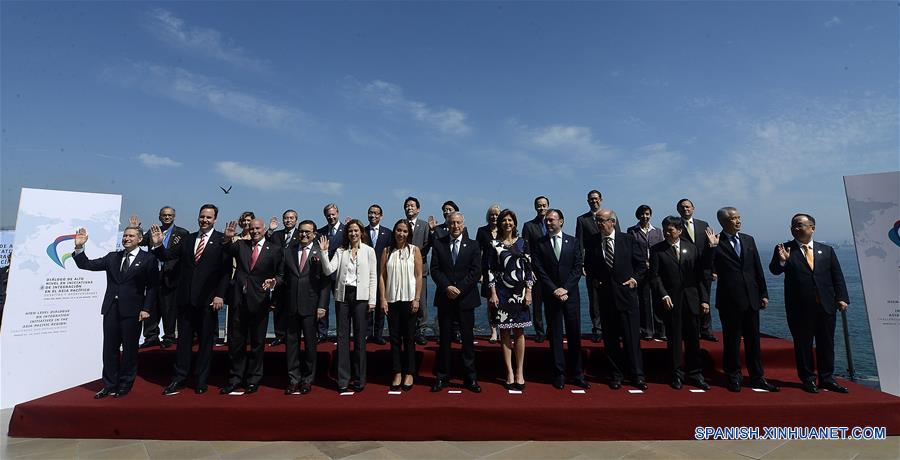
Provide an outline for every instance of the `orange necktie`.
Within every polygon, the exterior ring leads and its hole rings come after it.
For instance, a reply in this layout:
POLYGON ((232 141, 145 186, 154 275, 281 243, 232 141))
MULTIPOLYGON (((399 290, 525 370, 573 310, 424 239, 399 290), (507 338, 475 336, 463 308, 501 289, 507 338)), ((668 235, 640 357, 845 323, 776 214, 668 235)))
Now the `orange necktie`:
POLYGON ((811 243, 810 245, 802 245, 802 246, 804 250, 806 259, 809 266, 812 270, 814 267, 814 258, 813 251, 811 243))

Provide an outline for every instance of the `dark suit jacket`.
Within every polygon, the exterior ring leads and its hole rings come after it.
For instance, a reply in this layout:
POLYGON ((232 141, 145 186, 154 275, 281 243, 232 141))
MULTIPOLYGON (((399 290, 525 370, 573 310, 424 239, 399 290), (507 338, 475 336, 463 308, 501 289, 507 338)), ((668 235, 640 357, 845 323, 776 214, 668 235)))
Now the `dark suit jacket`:
MULTIPOLYGON (((576 232, 575 236, 576 238, 582 246, 582 250, 586 249, 585 240, 600 232, 599 228, 596 222, 595 215, 592 211, 588 211, 583 214, 578 216, 576 223, 576 232)), ((620 228, 618 220, 615 225, 615 231, 620 233, 620 228)))
POLYGON ((632 278, 639 283, 647 270, 646 254, 640 249, 633 236, 625 233, 616 232, 614 242, 614 261, 612 270, 607 267, 602 250, 603 242, 602 232, 595 234, 587 243, 585 268, 589 276, 599 283, 600 287, 607 286, 612 292, 615 306, 618 310, 623 311, 638 306, 637 290, 621 284, 632 278))
POLYGON ((300 245, 299 241, 293 241, 290 246, 282 249, 282 266, 281 271, 282 277, 281 284, 283 293, 283 304, 277 307, 284 308, 290 314, 298 314, 304 316, 315 315, 317 309, 328 309, 327 299, 330 287, 330 279, 323 275, 321 265, 322 253, 317 243, 313 243, 302 272, 299 267, 299 255, 300 245))
MULTIPOLYGON (((267 234, 266 238, 268 242, 274 245, 282 247, 282 248, 286 246, 285 237, 286 229, 281 229, 271 232, 271 235, 267 234)), ((291 241, 286 242, 288 246, 292 241, 297 240, 298 236, 298 229, 295 225, 291 237, 291 241)))
POLYGON ((545 300, 554 303, 560 303, 552 293, 558 288, 562 287, 568 291, 568 304, 575 306, 580 305, 580 296, 578 286, 583 271, 583 252, 580 244, 576 238, 563 232, 559 260, 557 260, 553 249, 550 235, 542 236, 532 250, 532 261, 545 293, 545 300))
POLYGON ((236 265, 229 293, 229 305, 243 305, 251 312, 256 312, 269 307, 273 303, 268 291, 262 288, 262 284, 266 279, 275 278, 277 284, 281 282, 278 275, 282 262, 282 247, 265 239, 258 254, 256 263, 251 270, 250 265, 254 243, 250 240, 241 239, 225 245, 225 252, 236 260, 236 265))
POLYGON ((696 241, 691 239, 687 231, 686 226, 683 230, 681 238, 689 241, 694 244, 701 256, 702 256, 706 249, 708 249, 708 239, 706 235, 706 229, 710 226, 707 222, 693 217, 694 230, 696 241))
MULTIPOLYGON (((177 285, 178 277, 178 259, 164 261, 160 275, 160 286, 168 288, 173 288, 177 285)), ((171 247, 179 242, 183 239, 189 236, 189 232, 185 229, 173 224, 167 247, 171 247)), ((150 233, 148 230, 143 236, 140 245, 150 247, 151 243, 150 233)))
POLYGON ((481 249, 475 241, 462 237, 456 264, 453 263, 450 248, 450 235, 435 241, 432 247, 431 273, 437 289, 434 304, 438 307, 449 307, 456 306, 462 310, 471 310, 479 306, 481 302, 477 288, 477 282, 481 274, 481 249), (448 286, 454 286, 461 291, 457 298, 452 300, 447 297, 446 293, 448 286))
MULTIPOLYGON (((343 238, 344 223, 338 222, 337 230, 334 236, 329 238, 329 257, 333 257, 333 256, 337 249, 342 244, 343 238)), ((328 225, 326 225, 317 230, 317 236, 328 236, 330 229, 328 225)))
MULTIPOLYGON (((372 246, 375 251, 376 257, 379 262, 376 272, 380 272, 380 262, 382 254, 385 248, 389 247, 391 244, 393 236, 391 230, 387 228, 383 225, 379 225, 379 231, 377 239, 371 242, 370 246, 372 246)), ((371 238, 371 225, 367 225, 364 230, 364 233, 371 238)))
MULTIPOLYGON (((409 238, 410 243, 420 248, 423 265, 423 276, 429 277, 430 265, 426 263, 428 254, 429 254, 432 243, 432 241, 429 237, 429 228, 427 222, 421 219, 416 219, 416 224, 412 234, 409 238)), ((379 259, 380 261, 380 254, 378 254, 379 259)))
POLYGON ((843 301, 849 304, 849 296, 840 265, 832 247, 813 241, 814 270, 810 268, 801 249, 795 239, 784 243, 785 248, 790 248, 790 255, 783 268, 780 264, 780 259, 776 248, 769 266, 770 271, 775 275, 785 274, 784 286, 785 304, 786 310, 801 310, 804 306, 817 305, 817 298, 827 313, 834 314, 837 307, 837 301, 843 301))
POLYGON ((118 315, 125 317, 137 317, 141 311, 152 312, 156 306, 157 291, 159 282, 158 260, 151 254, 145 251, 139 251, 124 274, 119 271, 126 251, 122 250, 109 253, 102 258, 90 260, 83 251, 72 258, 79 268, 92 271, 105 271, 107 276, 107 285, 100 312, 105 315, 110 312, 113 304, 118 303, 118 315))
POLYGON ((524 223, 522 230, 522 236, 529 248, 534 247, 539 239, 544 236, 542 217, 536 216, 536 217, 524 223))
POLYGON ((716 308, 720 310, 724 308, 743 310, 750 308, 757 311, 762 307, 762 298, 768 298, 767 287, 755 241, 751 235, 743 233, 738 234, 741 243, 742 255, 736 254, 728 237, 723 231, 719 236, 720 240, 718 245, 713 249, 713 267, 718 276, 716 294, 716 308))
POLYGON ((669 296, 676 308, 688 308, 695 314, 700 314, 700 303, 709 303, 709 292, 706 286, 708 267, 711 262, 712 251, 707 251, 702 259, 695 245, 686 239, 681 239, 680 244, 681 254, 680 259, 676 258, 669 243, 665 241, 656 244, 650 248, 650 265, 648 276, 653 293, 653 301, 660 301, 664 296, 669 296))
POLYGON ((177 305, 186 305, 206 307, 212 303, 214 297, 225 298, 232 265, 231 259, 224 251, 224 235, 220 232, 213 230, 198 262, 194 262, 194 249, 199 233, 195 232, 180 240, 179 243, 169 248, 160 247, 152 250, 152 254, 162 261, 178 260, 180 264, 178 278, 176 299, 177 305))

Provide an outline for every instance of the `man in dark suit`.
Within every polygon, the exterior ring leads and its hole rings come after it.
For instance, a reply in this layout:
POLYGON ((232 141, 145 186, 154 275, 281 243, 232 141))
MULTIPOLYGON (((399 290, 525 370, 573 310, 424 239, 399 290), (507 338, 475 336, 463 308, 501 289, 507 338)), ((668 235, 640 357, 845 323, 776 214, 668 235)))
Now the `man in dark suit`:
POLYGON ((723 207, 718 210, 717 219, 724 230, 717 236, 710 229, 705 233, 714 251, 713 268, 717 276, 716 305, 722 325, 724 346, 723 368, 728 378, 727 389, 733 392, 740 392, 742 379, 740 359, 741 338, 745 351, 745 359, 753 388, 776 392, 778 387, 766 381, 761 360, 759 326, 759 310, 767 308, 768 296, 766 283, 755 241, 752 236, 740 232, 742 226, 740 213, 733 207, 723 207))
MULTIPOLYGON (((710 227, 707 222, 693 217, 695 209, 694 205, 690 199, 686 198, 682 198, 676 205, 676 209, 685 224, 685 228, 682 234, 682 238, 686 239, 694 244, 698 251, 701 258, 705 251, 709 249, 706 229, 710 227)), ((701 313, 700 320, 700 339, 718 343, 718 339, 712 334, 712 321, 710 312, 701 313)), ((712 277, 705 280, 707 291, 711 292, 712 277)))
POLYGON ((248 394, 257 392, 263 373, 263 359, 269 312, 272 305, 271 291, 278 282, 282 259, 282 246, 269 243, 265 237, 265 225, 262 219, 253 219, 249 228, 250 239, 242 239, 231 242, 237 222, 230 222, 225 228, 225 252, 235 259, 236 267, 228 294, 229 309, 233 312, 229 315, 228 342, 230 369, 228 385, 220 389, 220 395, 234 392, 242 385, 248 394), (248 356, 247 349, 248 338, 251 350, 248 356))
POLYGON ((404 211, 406 219, 410 223, 411 231, 409 242, 420 249, 423 263, 423 283, 422 296, 420 300, 420 307, 417 314, 416 341, 417 345, 426 345, 425 331, 429 317, 427 305, 427 279, 429 272, 429 266, 426 262, 429 251, 431 247, 431 240, 429 237, 429 228, 427 224, 424 220, 418 218, 420 211, 420 203, 417 198, 410 196, 405 199, 404 204, 404 211))
MULTIPOLYGON (((450 214, 461 211, 459 207, 453 200, 447 200, 442 205, 442 215, 444 219, 444 223, 438 224, 433 216, 428 217, 429 234, 428 237, 431 246, 438 239, 447 236, 449 233, 447 220, 450 214)), ((453 336, 455 341, 461 342, 461 336, 459 330, 459 323, 453 322, 453 336)), ((463 228, 463 237, 470 238, 466 228, 463 228)))
MULTIPOLYGON (((159 270, 160 279, 157 300, 157 308, 151 313, 151 317, 143 322, 143 331, 144 341, 140 348, 156 346, 167 348, 176 342, 177 309, 175 303, 175 297, 177 289, 178 269, 178 260, 171 260, 160 263, 159 270), (162 320, 164 335, 160 341, 160 320, 162 320)), ((164 206, 159 211, 159 217, 160 227, 164 235, 162 244, 168 248, 176 244, 190 233, 185 229, 174 224, 176 212, 172 206, 164 206)), ((151 241, 149 229, 144 235, 140 245, 150 247, 151 241)), ((134 216, 128 225, 140 227, 140 221, 134 216)))
MULTIPOLYGON (((367 217, 370 224, 365 227, 364 232, 368 237, 375 252, 377 260, 380 261, 383 252, 385 248, 390 246, 392 239, 392 234, 391 230, 380 225, 383 214, 383 210, 379 204, 372 204, 367 211, 367 217)), ((371 335, 371 339, 375 344, 384 345, 387 341, 383 338, 383 334, 385 319, 385 314, 381 308, 375 308, 373 312, 367 314, 367 330, 371 335)), ((380 262, 376 265, 376 279, 380 279, 380 262)), ((380 290, 377 298, 381 298, 380 290)))
POLYGON ((436 383, 431 387, 431 392, 438 392, 448 385, 450 368, 450 353, 452 334, 452 322, 459 322, 462 341, 462 358, 465 371, 465 387, 476 394, 482 391, 478 383, 474 361, 474 309, 481 304, 477 286, 477 282, 481 274, 481 250, 476 242, 463 236, 464 218, 461 213, 452 213, 448 219, 448 236, 438 239, 433 246, 433 252, 431 262, 431 271, 436 287, 435 302, 438 311, 439 331, 439 348, 436 366, 436 383))
POLYGON ((137 373, 137 353, 141 327, 140 322, 149 319, 155 307, 159 279, 158 262, 154 256, 140 249, 141 232, 139 227, 127 227, 123 233, 122 244, 125 250, 112 252, 99 259, 89 259, 84 252, 84 245, 88 239, 87 231, 82 227, 76 232, 74 261, 79 268, 92 271, 106 271, 107 285, 101 309, 103 317, 103 362, 102 379, 104 387, 93 396, 98 399, 108 396, 123 397, 130 392, 137 373), (120 364, 120 346, 122 351, 120 364))
POLYGON ((315 242, 316 228, 314 221, 306 220, 300 223, 297 230, 298 237, 283 249, 282 283, 284 294, 282 303, 276 308, 285 309, 286 325, 286 351, 287 369, 290 382, 284 394, 308 394, 311 390, 311 385, 315 377, 317 353, 316 321, 327 314, 330 279, 322 274, 321 259, 325 256, 315 242), (301 331, 303 335, 304 351, 302 364, 300 358, 300 337, 301 331))
MULTIPOLYGON (((547 229, 544 222, 544 217, 549 206, 549 199, 544 196, 539 196, 534 199, 534 208, 536 212, 535 218, 526 222, 523 226, 522 234, 530 250, 535 247, 539 239, 547 234, 547 229)), ((535 332, 535 341, 541 344, 545 339, 545 334, 543 308, 543 294, 541 283, 534 284, 532 292, 532 321, 535 332)))
POLYGON ((632 385, 641 390, 646 390, 639 339, 639 303, 636 290, 638 283, 647 270, 646 253, 640 250, 632 235, 614 231, 617 220, 616 213, 607 209, 601 209, 597 214, 597 223, 600 230, 587 244, 585 268, 595 283, 599 294, 605 349, 610 358, 612 366, 609 385, 613 389, 620 389, 623 376, 622 368, 629 373, 632 385))
MULTIPOLYGON (((282 217, 283 229, 277 230, 278 222, 276 218, 272 217, 269 223, 269 228, 266 234, 266 240, 271 244, 279 246, 283 248, 289 246, 297 237, 296 226, 298 218, 297 212, 291 209, 284 211, 282 217)), ((275 339, 271 342, 270 346, 276 346, 285 342, 285 325, 286 317, 281 313, 286 310, 276 308, 273 313, 274 329, 275 339)), ((282 301, 283 292, 280 286, 276 286, 273 296, 273 300, 275 305, 282 301)))
POLYGON ((568 345, 568 361, 573 370, 573 384, 587 390, 591 386, 584 378, 581 351, 580 295, 578 287, 583 271, 583 252, 577 239, 562 232, 564 219, 562 211, 549 208, 545 214, 545 224, 549 234, 539 239, 532 251, 532 261, 538 275, 538 280, 546 294, 545 301, 548 334, 555 367, 555 377, 552 385, 558 389, 563 389, 566 381, 566 360, 563 347, 563 328, 564 324, 568 345))
POLYGON ((199 342, 196 366, 197 382, 195 393, 206 393, 213 345, 218 332, 218 312, 223 306, 230 275, 232 259, 224 252, 224 234, 213 229, 219 209, 213 204, 204 204, 200 209, 198 217, 199 230, 182 239, 178 244, 168 248, 162 245, 164 236, 159 226, 151 227, 152 252, 160 261, 178 260, 180 265, 177 286, 176 302, 178 313, 178 339, 174 374, 171 382, 162 392, 166 395, 176 394, 184 386, 191 367, 193 336, 197 334, 199 342))
POLYGON ((840 265, 832 247, 812 240, 815 229, 815 220, 811 215, 799 213, 792 217, 791 230, 794 240, 780 244, 776 247, 769 266, 771 273, 775 275, 785 274, 784 289, 786 316, 793 339, 797 371, 804 390, 810 393, 818 393, 815 369, 818 368, 819 387, 839 393, 847 393, 848 389, 834 381, 834 336, 837 310, 845 311, 849 303, 848 293, 840 265), (815 341, 815 355, 813 360, 813 345, 815 341))
MULTIPOLYGON (((576 232, 575 237, 584 252, 586 239, 590 239, 599 232, 595 217, 596 212, 600 210, 603 201, 601 193, 596 190, 590 190, 587 196, 587 202, 589 206, 589 210, 576 218, 576 232)), ((592 342, 596 343, 600 342, 602 335, 598 297, 592 278, 587 278, 586 283, 586 289, 588 293, 589 303, 589 312, 592 324, 592 334, 591 338, 592 342)))
MULTIPOLYGON (((329 258, 333 256, 337 249, 342 244, 343 238, 343 225, 340 221, 338 207, 333 203, 329 203, 324 207, 323 212, 326 221, 326 225, 318 230, 318 236, 326 236, 329 240, 329 247, 328 252, 329 258)), ((327 314, 323 317, 318 319, 317 325, 319 342, 323 342, 327 339, 327 335, 329 327, 329 317, 327 314)), ((330 303, 331 296, 330 291, 327 295, 326 303, 330 303)), ((333 274, 330 280, 334 281, 333 274)))
POLYGON ((709 311, 709 294, 705 281, 708 276, 713 251, 705 251, 703 259, 699 254, 699 250, 688 240, 681 237, 684 223, 680 217, 668 216, 662 221, 662 230, 665 240, 650 247, 650 263, 648 276, 653 299, 661 305, 660 311, 668 334, 667 349, 669 357, 669 363, 673 373, 672 388, 681 389, 686 378, 698 388, 708 391, 709 387, 702 375, 701 349, 699 343, 699 314, 709 311))

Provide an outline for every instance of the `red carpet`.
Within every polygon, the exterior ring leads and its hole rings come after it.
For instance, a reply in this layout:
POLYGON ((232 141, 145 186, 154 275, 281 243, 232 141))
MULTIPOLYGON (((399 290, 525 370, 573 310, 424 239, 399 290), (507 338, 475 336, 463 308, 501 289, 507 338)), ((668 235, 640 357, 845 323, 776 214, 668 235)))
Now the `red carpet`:
POLYGON ((815 395, 802 392, 795 373, 791 342, 767 337, 763 341, 763 362, 769 380, 782 385, 781 393, 759 393, 745 387, 738 395, 726 391, 720 367, 721 343, 702 342, 709 355, 705 375, 713 388, 706 393, 691 393, 689 384, 679 392, 668 387, 669 374, 652 369, 664 369, 664 343, 642 342, 650 389, 642 394, 630 394, 627 386, 615 391, 605 386, 606 360, 600 345, 584 341, 588 378, 594 387, 581 395, 553 388, 546 373, 550 360, 548 345, 529 342, 526 357, 527 387, 522 395, 511 395, 501 387, 502 361, 499 347, 481 339, 476 357, 483 393, 430 393, 431 371, 436 351, 434 342, 420 349, 421 373, 412 392, 388 396, 390 358, 388 346, 369 345, 369 383, 363 393, 342 397, 335 392, 333 346, 320 346, 320 378, 309 395, 284 396, 283 390, 287 382, 282 345, 266 355, 266 376, 258 393, 244 396, 220 396, 217 389, 224 384, 227 358, 224 347, 217 347, 213 364, 215 372, 207 394, 196 396, 190 387, 175 396, 161 396, 162 387, 169 382, 174 356, 172 350, 146 350, 140 354, 139 376, 132 392, 126 398, 94 400, 92 394, 101 388, 100 380, 15 406, 8 435, 14 437, 234 440, 612 440, 692 439, 695 426, 885 426, 889 435, 900 435, 900 398, 841 380, 850 390, 850 394, 822 393, 815 395))

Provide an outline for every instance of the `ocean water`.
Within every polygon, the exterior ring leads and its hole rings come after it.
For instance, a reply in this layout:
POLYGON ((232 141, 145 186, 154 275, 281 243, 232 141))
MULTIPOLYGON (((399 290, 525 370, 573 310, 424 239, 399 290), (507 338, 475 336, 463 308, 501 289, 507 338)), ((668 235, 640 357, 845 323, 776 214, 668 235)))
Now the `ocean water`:
MULTIPOLYGON (((877 385, 878 380, 871 337, 855 251, 853 247, 844 245, 837 248, 836 252, 843 271, 850 298, 850 305, 847 311, 850 347, 857 380, 864 384, 877 385)), ((766 248, 774 248, 775 242, 770 244, 758 243, 761 253, 765 258, 762 262, 765 271, 769 295, 769 307, 760 314, 760 331, 769 335, 787 339, 791 338, 785 315, 783 291, 783 276, 773 276, 767 269, 771 250, 766 248)), ((840 315, 838 315, 835 333, 835 374, 841 377, 849 377, 844 336, 840 315)), ((584 279, 580 285, 582 304, 582 332, 590 334, 591 324, 587 304, 587 295, 584 279)), ((488 321, 485 302, 475 313, 476 325, 476 335, 489 335, 488 321)), ((433 304, 434 283, 428 278, 428 297, 429 319, 432 323, 436 317, 436 310, 433 304)), ((712 313, 714 330, 719 331, 722 327, 713 304, 712 313)), ((335 322, 332 308, 330 308, 330 334, 334 335, 335 322)), ((223 312, 219 318, 220 330, 224 331, 225 316, 223 312)), ((268 335, 273 336, 273 325, 270 318, 268 335)), ((715 283, 712 296, 714 300, 715 283)), ((526 333, 534 332, 529 329, 526 333)))

